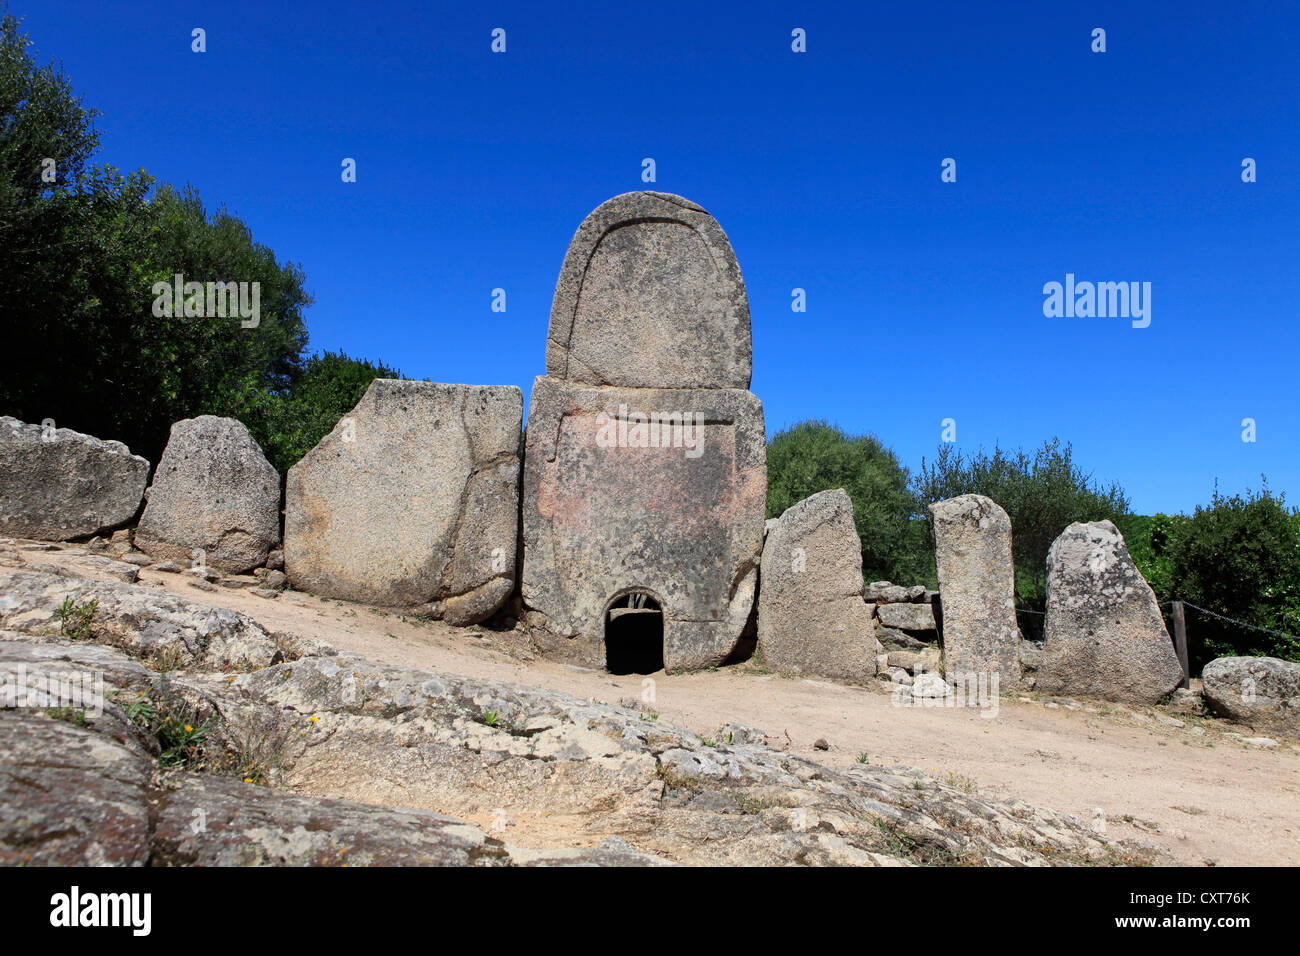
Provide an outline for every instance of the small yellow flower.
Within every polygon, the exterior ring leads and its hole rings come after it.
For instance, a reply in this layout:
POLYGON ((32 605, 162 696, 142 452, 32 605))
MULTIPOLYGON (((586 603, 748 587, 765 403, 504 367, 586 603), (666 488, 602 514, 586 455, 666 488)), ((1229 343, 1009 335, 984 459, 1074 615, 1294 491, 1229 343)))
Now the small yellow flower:
POLYGON ((192 725, 186 724, 185 729, 186 733, 192 733, 194 729, 192 725))
POLYGON ((310 718, 310 722, 314 724, 318 722, 319 721, 319 717, 318 715, 314 715, 310 718))
POLYGON ((253 778, 249 777, 245 777, 243 782, 249 783, 253 783, 253 778))

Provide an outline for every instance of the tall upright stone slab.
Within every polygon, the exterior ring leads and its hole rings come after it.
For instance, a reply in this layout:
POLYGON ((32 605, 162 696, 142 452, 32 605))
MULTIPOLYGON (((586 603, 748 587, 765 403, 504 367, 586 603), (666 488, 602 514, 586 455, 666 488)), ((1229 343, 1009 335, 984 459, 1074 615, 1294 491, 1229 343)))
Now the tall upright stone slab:
POLYGON ((201 551, 203 564, 236 574, 264 564, 269 551, 280 545, 280 477, 246 427, 236 419, 213 416, 200 416, 175 423, 147 494, 148 501, 134 536, 136 546, 154 557, 185 564, 201 551))
POLYGON ((503 604, 515 587, 522 393, 517 387, 455 385, 376 378, 355 408, 288 473, 286 498, 285 569, 292 587, 319 595, 392 607, 417 607, 459 625, 486 619, 503 604))
POLYGON ((94 534, 122 525, 137 514, 148 476, 149 462, 118 441, 106 441, 65 428, 25 423, 8 416, 0 417, 0 534, 46 540, 63 540, 94 534))
POLYGON ((1046 634, 1035 689, 1043 693, 1076 694, 1135 704, 1152 704, 1181 683, 1182 669, 1151 589, 1134 564, 1120 531, 1109 521, 1071 524, 1054 542, 1048 555, 1046 634))
POLYGON ((780 673, 862 682, 876 674, 876 642, 871 608, 864 601, 860 539, 855 528, 851 499, 843 489, 835 489, 815 494, 786 510, 767 534, 763 550, 758 615, 758 647, 763 664, 780 673))
POLYGON ((1014 576, 1011 542, 1011 522, 1005 511, 991 499, 978 495, 963 495, 929 505, 928 514, 939 584, 945 678, 951 682, 969 679, 969 675, 998 675, 999 686, 1009 690, 1020 678, 1019 648, 1020 636, 1015 613, 1014 576))
POLYGON ((556 289, 548 335, 547 375, 536 379, 529 411, 523 485, 523 600, 546 616, 551 632, 574 641, 573 656, 596 666, 606 663, 606 627, 612 605, 635 596, 661 608, 663 663, 669 670, 718 664, 733 650, 751 613, 762 543, 766 492, 766 445, 761 403, 749 391, 751 353, 748 305, 738 263, 722 229, 702 208, 680 197, 642 191, 618 196, 601 205, 581 224, 568 250, 556 289))
POLYGON ((607 200, 584 220, 571 241, 558 280, 551 313, 546 356, 547 376, 575 383, 642 388, 750 388, 752 361, 749 305, 738 262, 723 229, 702 207, 681 197, 659 192, 632 192, 607 200))

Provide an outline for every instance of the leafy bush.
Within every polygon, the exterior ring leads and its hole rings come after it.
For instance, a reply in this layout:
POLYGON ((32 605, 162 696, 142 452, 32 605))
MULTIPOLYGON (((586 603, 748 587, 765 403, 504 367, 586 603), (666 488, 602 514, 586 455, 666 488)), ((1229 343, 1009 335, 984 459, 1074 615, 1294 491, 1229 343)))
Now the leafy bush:
MULTIPOLYGON (((1046 560, 1052 542, 1071 522, 1110 519, 1120 527, 1129 512, 1129 501, 1118 484, 1101 487, 1074 462, 1071 446, 1053 437, 1031 456, 1022 449, 1012 454, 996 446, 991 454, 982 451, 966 458, 952 445, 940 445, 934 463, 923 461, 913 487, 923 505, 965 494, 979 494, 991 498, 1006 511, 1012 523, 1012 544, 1017 596, 1021 606, 1040 613, 1046 604, 1046 560)), ((1041 615, 1021 616, 1022 630, 1029 636, 1039 637, 1043 622, 1041 615)))
POLYGON ((864 576, 869 580, 884 579, 911 584, 934 581, 933 557, 928 544, 928 533, 924 520, 918 515, 916 499, 908 488, 909 474, 891 450, 872 435, 851 435, 824 421, 804 421, 777 433, 768 444, 767 517, 779 517, 786 509, 817 492, 843 487, 853 502, 854 517, 862 548, 864 576))
POLYGON ((1131 556, 1140 572, 1151 587, 1159 602, 1163 603, 1174 598, 1172 579, 1173 565, 1172 546, 1179 528, 1187 521, 1186 516, 1159 513, 1150 516, 1128 515, 1116 523, 1124 537, 1131 556))
POLYGON ((375 378, 401 378, 401 371, 386 365, 329 351, 308 357, 286 389, 275 391, 266 390, 254 377, 247 378, 237 392, 225 397, 221 414, 240 419, 248 426, 269 460, 283 475, 332 429, 344 415, 354 407, 375 378))
MULTIPOLYGON (((1192 515, 1173 523, 1168 546, 1171 596, 1239 621, 1292 635, 1300 635, 1300 512, 1287 508, 1284 495, 1271 495, 1266 482, 1258 493, 1224 496, 1215 488, 1210 505, 1197 507, 1192 515)), ((1300 661, 1300 640, 1259 632, 1187 609, 1189 651, 1195 671, 1218 655, 1262 655, 1300 661)))

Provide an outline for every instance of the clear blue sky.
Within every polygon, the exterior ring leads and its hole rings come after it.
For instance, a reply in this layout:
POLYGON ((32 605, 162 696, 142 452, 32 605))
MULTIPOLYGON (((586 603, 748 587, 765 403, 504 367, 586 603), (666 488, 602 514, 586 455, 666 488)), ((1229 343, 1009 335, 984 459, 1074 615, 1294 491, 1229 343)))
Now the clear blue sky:
POLYGON ((803 418, 827 418, 852 431, 873 431, 912 468, 940 442, 941 419, 955 418, 960 448, 1032 446, 1059 434, 1098 478, 1120 480, 1139 512, 1188 510, 1212 492, 1258 487, 1260 474, 1300 504, 1300 311, 1296 286, 1300 263, 1300 14, 1292 3, 722 4, 662 2, 600 4, 11 1, 45 60, 56 56, 101 120, 101 161, 198 187, 210 208, 225 202, 281 259, 301 263, 316 301, 307 313, 312 345, 388 362, 414 378, 523 387, 541 372, 554 281, 573 229, 604 198, 643 187, 683 194, 713 212, 731 238, 747 283, 753 320, 754 391, 764 402, 769 433, 803 418), (1139 330, 1122 318, 1044 318, 1042 286, 1070 272, 1082 280, 1151 282, 1152 325, 1139 330), (807 314, 791 313, 791 288, 807 289, 807 314), (206 29, 208 53, 191 53, 191 28, 206 29), (358 182, 341 182, 342 158, 358 160, 358 182), (957 159, 957 182, 940 182, 942 158, 957 159), (489 310, 494 287, 507 289, 507 313, 489 310), (1242 158, 1257 160, 1258 182, 1241 182, 1242 158), (656 159, 657 183, 641 183, 642 158, 656 159), (494 27, 506 29, 507 53, 489 51, 494 27), (1105 54, 1090 51, 1093 27, 1107 30, 1105 54), (791 52, 793 28, 807 30, 807 53, 791 52), (1241 420, 1257 420, 1257 442, 1243 443, 1241 420))

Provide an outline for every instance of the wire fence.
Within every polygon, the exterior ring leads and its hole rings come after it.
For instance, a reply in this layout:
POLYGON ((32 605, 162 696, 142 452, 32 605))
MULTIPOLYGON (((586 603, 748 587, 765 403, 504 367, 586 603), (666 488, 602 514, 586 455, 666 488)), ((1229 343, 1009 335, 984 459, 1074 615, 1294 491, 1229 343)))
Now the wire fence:
MULTIPOLYGON (((1161 609, 1173 609, 1174 605, 1181 605, 1227 624, 1290 641, 1300 642, 1300 636, 1232 618, 1188 601, 1161 601, 1161 609)), ((1028 607, 1016 607, 1015 612, 1021 625, 1021 630, 1029 640, 1042 641, 1047 630, 1047 611, 1038 611, 1028 607), (1020 615, 1030 615, 1033 620, 1024 620, 1020 615)), ((1183 627, 1182 619, 1175 614, 1175 633, 1169 634, 1183 664, 1184 684, 1191 675, 1187 660, 1188 648, 1187 634, 1183 627)))
MULTIPOLYGON (((1174 605, 1180 603, 1186 607, 1224 622, 1250 630, 1276 637, 1300 642, 1300 636, 1234 619, 1186 601, 1170 600, 1159 604, 1160 608, 1170 608, 1174 605)), ((1046 612, 1016 607, 1017 616, 1022 614, 1045 618, 1046 612)), ((1042 625, 1035 625, 1031 630, 1041 634, 1042 625)))

